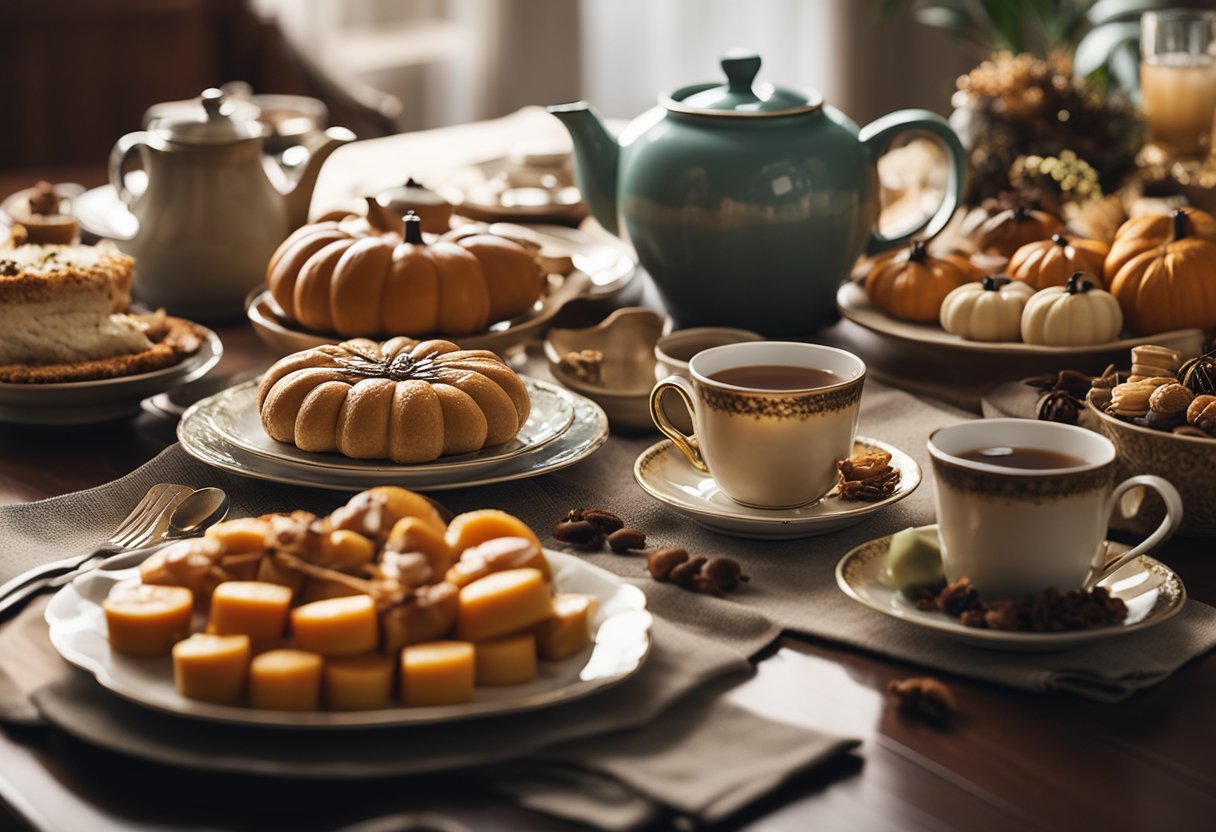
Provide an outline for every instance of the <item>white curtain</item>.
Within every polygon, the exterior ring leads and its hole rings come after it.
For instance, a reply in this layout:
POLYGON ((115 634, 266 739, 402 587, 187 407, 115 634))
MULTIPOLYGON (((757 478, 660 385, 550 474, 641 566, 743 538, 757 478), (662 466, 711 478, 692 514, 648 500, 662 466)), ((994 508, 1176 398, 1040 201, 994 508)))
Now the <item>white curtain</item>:
POLYGON ((586 98, 608 116, 630 117, 653 105, 660 90, 721 77, 718 58, 731 46, 755 49, 762 57, 761 79, 789 86, 818 89, 826 100, 862 123, 901 106, 924 106, 944 111, 955 76, 972 61, 940 34, 902 17, 879 26, 875 0, 253 0, 255 7, 275 16, 289 39, 333 74, 398 96, 405 107, 400 129, 414 129, 498 116, 528 104, 544 104, 586 98))
POLYGON ((818 89, 828 101, 839 101, 838 76, 834 71, 841 42, 837 36, 842 0, 630 0, 581 0, 583 14, 581 27, 583 95, 608 116, 630 117, 654 105, 658 92, 693 83, 713 81, 723 77, 717 61, 725 51, 735 46, 755 50, 762 58, 761 78, 782 85, 818 89))

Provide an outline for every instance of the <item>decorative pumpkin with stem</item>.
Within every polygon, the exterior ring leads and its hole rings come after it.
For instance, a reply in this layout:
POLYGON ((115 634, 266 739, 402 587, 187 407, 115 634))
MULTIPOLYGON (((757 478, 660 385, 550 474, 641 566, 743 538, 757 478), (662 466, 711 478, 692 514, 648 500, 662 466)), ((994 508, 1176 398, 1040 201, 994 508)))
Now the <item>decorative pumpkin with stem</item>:
POLYGON ((1184 239, 1202 239, 1216 244, 1216 217, 1202 210, 1188 207, 1176 209, 1168 214, 1144 215, 1127 220, 1119 227, 1104 264, 1105 279, 1108 286, 1112 284, 1115 276, 1129 261, 1146 252, 1153 251, 1173 241, 1184 239))
POLYGON ((1147 335, 1175 329, 1195 327, 1205 329, 1216 327, 1216 244, 1192 232, 1216 232, 1216 220, 1203 212, 1178 210, 1168 217, 1152 217, 1153 224, 1144 223, 1125 234, 1123 230, 1138 220, 1131 220, 1120 230, 1107 261, 1109 289, 1121 306, 1130 331, 1138 335, 1147 335), (1155 233, 1163 222, 1169 223, 1170 234, 1162 240, 1155 233))
POLYGON ((940 314, 941 326, 948 332, 968 340, 992 342, 1015 342, 1020 340, 1020 324, 1024 307, 1034 292, 1030 286, 1006 276, 988 276, 979 281, 965 284, 951 291, 942 303, 940 314))
MULTIPOLYGON (((1079 271, 1089 273, 1100 281, 1109 247, 1102 241, 1067 237, 1057 232, 1048 239, 1026 244, 1017 250, 1010 260, 1008 268, 1010 276, 1027 284, 1035 290, 1056 286, 1064 285, 1070 276, 1079 271)), ((1105 284, 1098 283, 1101 289, 1105 284)))
POLYGON ((1028 344, 1052 346, 1082 346, 1104 343, 1115 339, 1122 329, 1123 317, 1119 304, 1111 294, 1101 289, 1093 276, 1082 272, 1075 272, 1064 285, 1045 288, 1034 294, 1027 302, 1021 318, 1021 333, 1023 341, 1028 344))
POLYGON ((441 239, 428 245, 424 240, 417 215, 407 214, 403 225, 390 226, 387 212, 370 199, 367 220, 316 223, 301 227, 279 246, 268 266, 267 281, 271 295, 285 318, 310 330, 347 336, 443 334, 457 336, 483 331, 491 323, 524 314, 536 302, 547 280, 534 252, 517 241, 490 234, 476 234, 454 242, 441 239))
POLYGON ((1010 257, 1020 248, 1029 243, 1045 240, 1064 231, 1063 223, 1055 216, 1044 211, 1018 206, 995 214, 983 222, 977 230, 975 241, 978 250, 984 253, 1010 257))
POLYGON ((932 322, 938 319, 943 300, 954 289, 966 283, 978 280, 982 275, 964 256, 949 254, 939 258, 928 255, 923 241, 914 241, 907 250, 875 264, 866 277, 864 286, 866 294, 874 305, 896 318, 917 322, 932 322))

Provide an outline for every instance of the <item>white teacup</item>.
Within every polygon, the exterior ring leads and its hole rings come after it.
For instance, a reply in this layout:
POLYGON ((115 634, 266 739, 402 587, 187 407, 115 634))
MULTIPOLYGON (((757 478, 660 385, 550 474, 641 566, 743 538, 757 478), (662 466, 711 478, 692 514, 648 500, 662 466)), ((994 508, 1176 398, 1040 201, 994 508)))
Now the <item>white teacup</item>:
POLYGON ((676 444, 696 469, 709 474, 727 495, 741 504, 765 508, 790 508, 814 502, 833 488, 836 482, 836 461, 851 455, 866 367, 859 358, 843 350, 805 343, 765 341, 733 344, 704 350, 690 360, 690 380, 674 374, 658 382, 651 394, 651 413, 657 427, 676 444), (735 384, 712 378, 716 374, 733 369, 776 367, 826 371, 836 378, 804 388, 776 389, 735 384), (677 393, 693 416, 696 436, 687 436, 675 427, 664 410, 661 396, 669 389, 677 393))
POLYGON ((940 429, 929 436, 943 565, 947 581, 967 576, 982 597, 994 600, 1036 594, 1052 586, 1063 592, 1087 587, 1165 541, 1181 523, 1182 505, 1178 492, 1167 480, 1151 475, 1134 476, 1115 485, 1115 445, 1097 432, 1058 423, 1021 419, 985 419, 940 429), (1112 509, 1124 493, 1138 485, 1155 489, 1166 504, 1166 517, 1149 537, 1110 563, 1103 563, 1105 537, 1112 509), (974 458, 983 449, 1025 449, 1065 456, 1058 466, 1046 468, 1013 467, 1009 462, 1012 455, 989 454, 982 461, 974 458))

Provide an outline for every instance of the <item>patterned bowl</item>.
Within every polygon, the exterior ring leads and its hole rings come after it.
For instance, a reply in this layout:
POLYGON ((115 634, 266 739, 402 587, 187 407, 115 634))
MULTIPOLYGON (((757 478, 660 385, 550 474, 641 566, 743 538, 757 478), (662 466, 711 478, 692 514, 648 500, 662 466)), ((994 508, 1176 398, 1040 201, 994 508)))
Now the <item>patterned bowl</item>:
MULTIPOLYGON (((1168 480, 1177 488, 1183 498, 1184 512, 1178 534, 1190 536, 1216 537, 1216 439, 1184 436, 1148 428, 1123 421, 1100 411, 1091 404, 1087 405, 1096 417, 1099 429, 1117 447, 1119 478, 1142 474, 1155 474, 1168 480)), ((1147 533, 1157 526, 1164 515, 1164 506, 1156 494, 1145 489, 1136 489, 1128 494, 1144 493, 1140 506, 1129 505, 1126 496, 1121 507, 1124 518, 1118 525, 1138 533, 1147 533)))

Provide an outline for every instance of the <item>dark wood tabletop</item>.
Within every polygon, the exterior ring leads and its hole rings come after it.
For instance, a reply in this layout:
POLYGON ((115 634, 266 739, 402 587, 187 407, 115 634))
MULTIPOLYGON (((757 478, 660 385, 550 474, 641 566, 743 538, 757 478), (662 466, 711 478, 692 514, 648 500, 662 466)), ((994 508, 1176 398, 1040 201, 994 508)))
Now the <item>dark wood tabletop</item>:
MULTIPOLYGON (((1216 812, 1216 655, 1204 655, 1165 681, 1118 704, 1099 704, 1063 693, 1029 693, 939 673, 959 702, 957 717, 945 727, 902 715, 886 696, 889 681, 926 674, 924 669, 821 641, 788 636, 758 662, 758 674, 746 683, 752 701, 799 709, 814 727, 863 738, 858 750, 795 780, 723 825, 721 829, 808 830, 1209 829, 1216 812)), ((562 830, 582 828, 521 809, 470 787, 456 775, 326 784, 188 772, 142 762, 83 744, 54 729, 3 726, 0 735, 0 824, 49 830, 339 829, 360 821, 412 812, 440 812, 475 830, 562 830)), ((128 421, 70 429, 0 427, 0 503, 31 501, 103 484, 139 466, 175 440, 172 419, 146 413, 128 421)), ((1216 551, 1210 541, 1174 539, 1159 556, 1184 577, 1191 599, 1216 603, 1216 551)), ((223 378, 268 364, 272 358, 244 322, 217 326, 226 352, 214 375, 223 378)))

